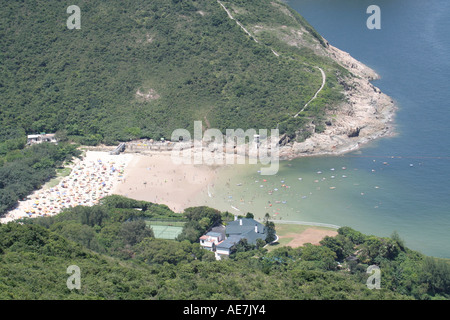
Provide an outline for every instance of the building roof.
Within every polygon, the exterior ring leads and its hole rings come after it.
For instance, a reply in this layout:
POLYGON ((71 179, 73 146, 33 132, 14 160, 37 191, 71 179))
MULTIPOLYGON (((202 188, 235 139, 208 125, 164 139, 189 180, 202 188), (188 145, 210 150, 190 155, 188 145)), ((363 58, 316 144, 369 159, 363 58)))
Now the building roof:
POLYGON ((216 246, 217 249, 228 250, 240 241, 240 240, 245 238, 249 244, 256 244, 257 240, 260 239, 265 240, 267 236, 267 230, 265 226, 259 222, 251 218, 242 218, 229 222, 225 229, 223 226, 214 228, 209 232, 199 239, 206 239, 211 236, 216 237, 222 235, 225 230, 227 238, 221 242, 219 242, 216 246))
MULTIPOLYGON (((265 226, 259 222, 251 218, 242 218, 229 222, 226 228, 226 234, 228 234, 230 239, 233 236, 240 236, 240 238, 246 238, 248 243, 252 244, 256 244, 257 239, 265 240, 267 233, 265 226)), ((240 240, 235 241, 237 242, 240 240)))
POLYGON ((242 236, 237 235, 233 235, 229 237, 228 238, 217 245, 216 248, 221 249, 229 249, 234 245, 239 242, 240 239, 242 239, 242 236))
POLYGON ((206 236, 215 237, 220 237, 221 235, 220 233, 214 232, 210 232, 206 233, 206 236))
POLYGON ((247 242, 251 244, 256 244, 258 239, 266 240, 267 234, 265 233, 258 233, 253 230, 250 231, 244 234, 242 234, 242 237, 247 239, 247 242))
POLYGON ((212 230, 209 231, 213 232, 220 233, 224 239, 225 237, 225 226, 223 225, 218 225, 220 226, 216 226, 210 229, 212 230))
POLYGON ((265 226, 259 222, 251 218, 242 218, 229 222, 226 228, 226 234, 243 234, 255 229, 255 225, 257 227, 258 233, 265 233, 265 226))

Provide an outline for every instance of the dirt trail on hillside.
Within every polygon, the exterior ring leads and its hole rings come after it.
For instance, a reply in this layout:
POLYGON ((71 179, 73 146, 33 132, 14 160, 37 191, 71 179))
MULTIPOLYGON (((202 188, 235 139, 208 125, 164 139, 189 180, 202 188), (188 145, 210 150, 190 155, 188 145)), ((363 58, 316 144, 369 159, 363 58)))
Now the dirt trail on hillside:
POLYGON ((326 80, 326 75, 323 70, 319 67, 315 67, 317 68, 321 71, 322 77, 322 84, 321 86, 315 94, 305 105, 294 117, 295 118, 302 112, 306 109, 309 104, 313 101, 324 87, 326 80))

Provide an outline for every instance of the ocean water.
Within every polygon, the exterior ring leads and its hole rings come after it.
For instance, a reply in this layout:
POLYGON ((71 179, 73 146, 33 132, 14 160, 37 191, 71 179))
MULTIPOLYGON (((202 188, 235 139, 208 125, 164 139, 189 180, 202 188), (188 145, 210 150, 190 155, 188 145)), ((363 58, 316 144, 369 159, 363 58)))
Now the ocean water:
POLYGON ((219 209, 242 214, 250 212, 261 218, 267 212, 275 219, 327 223, 341 226, 347 225, 367 234, 389 236, 396 230, 408 247, 428 255, 450 258, 450 133, 448 129, 450 121, 450 11, 450 2, 443 0, 420 1, 416 0, 380 0, 374 1, 356 0, 292 0, 287 3, 304 16, 329 43, 349 53, 354 57, 376 70, 382 78, 373 83, 395 100, 399 108, 395 121, 397 136, 377 140, 354 152, 339 156, 311 157, 282 162, 278 174, 273 176, 262 176, 258 174, 259 166, 247 165, 237 165, 221 170, 218 178, 203 197, 206 204, 219 209), (381 30, 369 30, 366 26, 367 6, 377 4, 381 10, 381 30))

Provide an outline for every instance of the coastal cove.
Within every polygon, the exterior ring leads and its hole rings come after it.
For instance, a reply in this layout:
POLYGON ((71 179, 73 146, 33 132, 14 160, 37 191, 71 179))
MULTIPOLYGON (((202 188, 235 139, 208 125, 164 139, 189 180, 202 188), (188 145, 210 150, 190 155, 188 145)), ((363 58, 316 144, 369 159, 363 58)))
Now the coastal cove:
POLYGON ((450 89, 450 3, 445 0, 376 0, 170 0, 105 2, 97 1, 70 6, 41 2, 37 11, 34 1, 5 1, 0 17, 2 51, 0 121, 0 300, 152 300, 164 314, 185 315, 251 315, 290 313, 282 302, 290 300, 297 313, 305 301, 450 300, 450 131, 450 89), (158 302, 180 300, 180 306, 168 308, 158 302), (79 25, 73 31, 71 21, 79 25))
POLYGON ((276 219, 306 221, 350 226, 365 233, 388 237, 396 230, 409 247, 425 254, 450 258, 450 236, 448 232, 450 225, 450 189, 447 178, 450 174, 450 149, 447 142, 450 138, 447 128, 447 121, 450 117, 447 105, 450 99, 446 76, 450 71, 450 41, 446 35, 450 30, 450 24, 444 18, 450 10, 450 5, 442 1, 433 1, 428 4, 417 1, 400 1, 395 4, 385 1, 377 2, 382 11, 382 29, 374 31, 366 29, 365 22, 368 16, 364 11, 372 3, 362 1, 357 4, 351 1, 325 1, 296 0, 287 3, 304 16, 331 45, 350 53, 353 57, 374 69, 382 77, 372 83, 397 102, 398 108, 395 118, 396 135, 376 140, 344 155, 304 157, 282 162, 278 174, 271 177, 258 176, 259 166, 244 165, 220 169, 217 179, 200 198, 208 205, 235 213, 252 212, 261 217, 268 211, 276 219))
MULTIPOLYGON (((293 0, 286 2, 308 20, 324 38, 329 46, 317 49, 358 76, 353 84, 345 83, 347 101, 328 114, 326 129, 315 131, 315 123, 309 127, 316 134, 302 143, 289 143, 282 146, 280 167, 276 175, 260 176, 261 166, 244 164, 221 166, 193 165, 174 165, 170 151, 141 152, 128 148, 123 155, 115 156, 95 152, 97 147, 93 147, 84 160, 73 164, 73 171, 61 180, 62 191, 44 188, 25 200, 1 222, 12 220, 29 215, 32 207, 37 206, 36 214, 57 214, 61 208, 74 204, 93 205, 107 194, 118 194, 135 199, 164 204, 179 214, 189 207, 203 205, 241 215, 251 212, 260 220, 268 212, 274 221, 338 227, 349 226, 366 234, 389 237, 395 230, 410 248, 432 256, 450 258, 450 186, 447 181, 450 174, 450 134, 448 130, 450 91, 447 86, 450 72, 450 22, 445 18, 450 12, 450 5, 443 0, 434 0, 427 4, 414 0, 402 0, 394 4, 385 0, 378 1, 382 14, 382 30, 369 30, 366 26, 366 8, 373 3, 365 0, 356 3, 351 0, 293 0), (37 205, 50 203, 51 213, 37 205)), ((311 66, 317 85, 305 101, 307 106, 309 97, 321 99, 321 89, 331 84, 319 66, 311 66)), ((246 25, 250 33, 258 36, 259 28, 246 25)), ((281 50, 280 55, 274 53, 273 59, 285 59, 281 50)), ((211 118, 203 116, 208 128, 211 118)), ((139 143, 130 138, 130 144, 139 143)))

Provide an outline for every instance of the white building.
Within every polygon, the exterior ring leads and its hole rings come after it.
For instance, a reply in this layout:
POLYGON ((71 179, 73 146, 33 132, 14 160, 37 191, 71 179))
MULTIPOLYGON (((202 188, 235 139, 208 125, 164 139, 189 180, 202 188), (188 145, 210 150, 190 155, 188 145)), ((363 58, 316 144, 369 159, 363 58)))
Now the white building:
POLYGON ((216 246, 224 240, 224 237, 222 233, 214 232, 208 232, 200 238, 200 245, 204 248, 210 251, 216 251, 216 246))
POLYGON ((265 240, 267 236, 267 230, 265 226, 251 218, 241 218, 227 223, 224 234, 219 232, 209 232, 201 237, 200 238, 200 245, 204 248, 214 252, 220 255, 227 255, 231 254, 234 246, 242 239, 246 239, 249 244, 256 245, 258 239, 265 240))
POLYGON ((27 145, 39 144, 43 142, 47 142, 56 143, 57 141, 55 134, 37 134, 33 135, 28 135, 27 138, 27 145))

